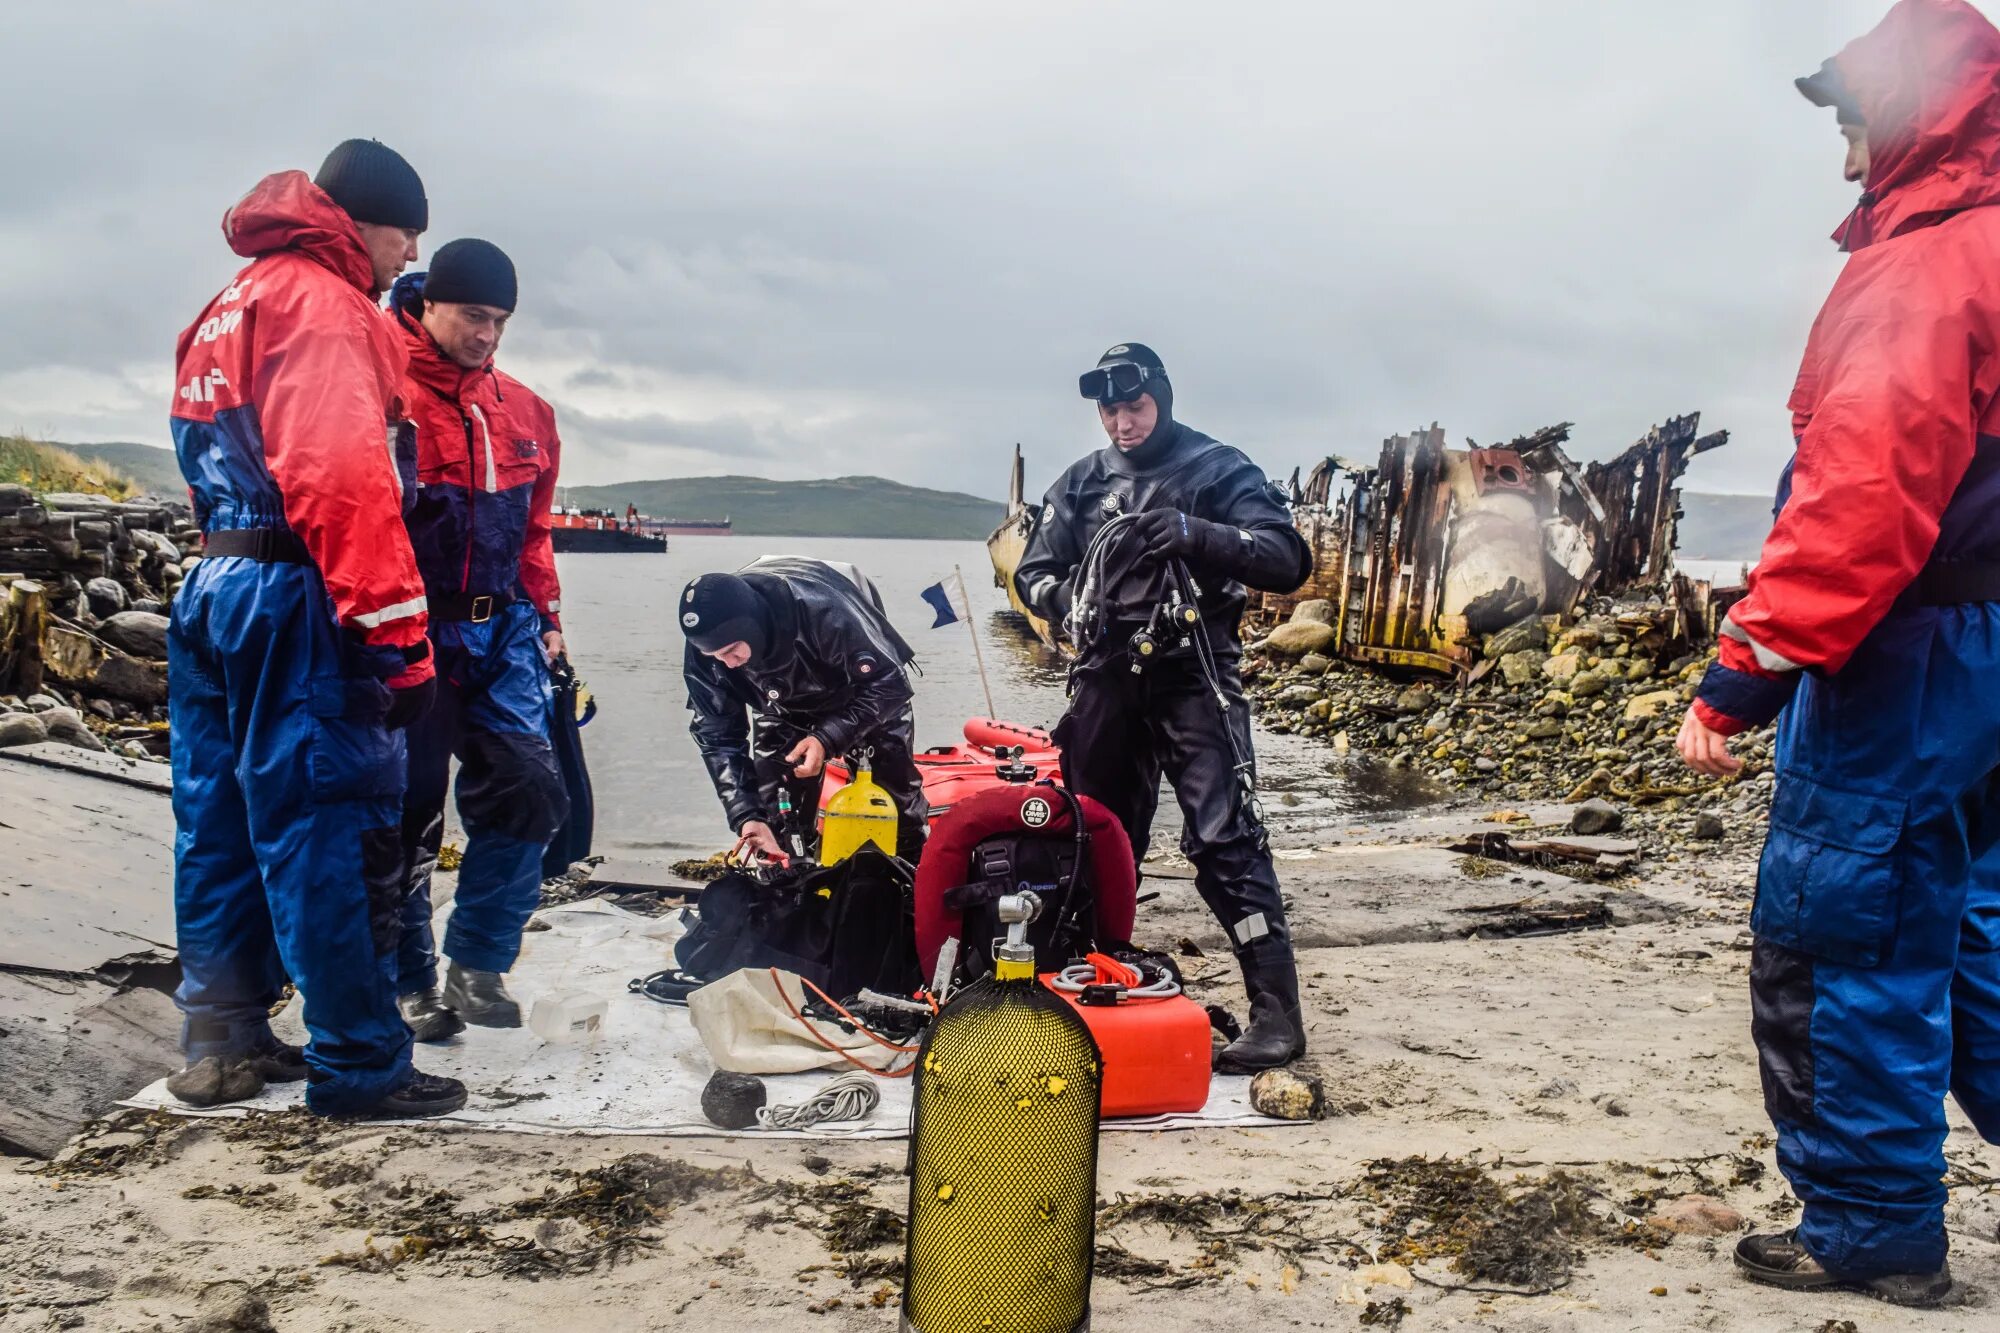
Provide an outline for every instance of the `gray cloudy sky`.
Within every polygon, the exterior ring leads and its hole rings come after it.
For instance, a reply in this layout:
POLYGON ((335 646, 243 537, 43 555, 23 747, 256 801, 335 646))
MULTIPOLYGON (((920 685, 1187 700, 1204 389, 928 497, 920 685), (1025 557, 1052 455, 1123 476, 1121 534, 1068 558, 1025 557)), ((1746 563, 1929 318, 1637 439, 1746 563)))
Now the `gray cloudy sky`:
POLYGON ((12 8, 0 111, 0 426, 54 438, 165 441, 174 336, 237 266, 217 230, 222 210, 266 171, 314 166, 340 137, 377 136, 413 160, 433 200, 429 246, 461 234, 492 238, 516 258, 523 294, 501 362, 558 406, 568 479, 581 483, 710 472, 805 477, 862 472, 998 496, 1011 442, 1027 447, 1031 489, 1102 438, 1073 378, 1116 340, 1149 341, 1170 365, 1183 419, 1244 448, 1275 477, 1330 452, 1369 457, 1383 436, 1432 422, 1488 442, 1564 418, 1577 422, 1578 455, 1607 456, 1663 417, 1697 408, 1736 443, 1695 463, 1689 484, 1709 490, 1765 491, 1790 450, 1784 401, 1810 318, 1840 265, 1827 235, 1853 203, 1831 114, 1808 107, 1789 83, 1881 17, 1888 0, 1378 0, 1374 3, 759 3, 434 6, 405 2, 307 6, 144 3, 12 8))

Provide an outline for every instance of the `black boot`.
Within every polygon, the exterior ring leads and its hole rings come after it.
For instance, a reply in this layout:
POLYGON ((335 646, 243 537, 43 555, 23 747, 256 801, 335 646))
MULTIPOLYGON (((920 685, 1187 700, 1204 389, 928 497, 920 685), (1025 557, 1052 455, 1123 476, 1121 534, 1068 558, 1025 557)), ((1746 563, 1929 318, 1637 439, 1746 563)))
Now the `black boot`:
POLYGON ((334 1118, 349 1119, 399 1119, 422 1118, 446 1115, 463 1107, 467 1099, 467 1090, 460 1080, 413 1071, 409 1082, 373 1105, 359 1110, 338 1113, 334 1118))
POLYGON ((1215 1071, 1223 1073, 1251 1073, 1287 1064, 1306 1052, 1295 960, 1288 945, 1266 938, 1236 951, 1250 1002, 1250 1021, 1243 1035, 1228 1045, 1216 1058, 1215 1071))
POLYGON ((430 1043, 442 1042, 463 1031, 467 1025, 456 1011, 446 1005, 435 986, 398 996, 399 1009, 415 1040, 430 1043))
POLYGON ((267 1083, 276 1084, 299 1082, 307 1079, 308 1071, 303 1048, 274 1039, 269 1044, 251 1052, 245 1059, 245 1063, 267 1083))
POLYGON ((1953 1281, 1947 1264, 1934 1273, 1891 1274, 1869 1279, 1847 1279, 1824 1268, 1798 1240, 1796 1231, 1747 1235, 1735 1249, 1735 1264, 1750 1280, 1793 1290, 1851 1289, 1900 1306, 1929 1309, 1943 1304, 1953 1292, 1953 1281))
POLYGON ((506 990, 502 973, 462 968, 454 961, 448 969, 442 1001, 467 1022, 481 1027, 514 1028, 521 1026, 520 1006, 506 990))
POLYGON ((264 1090, 265 1080, 244 1057, 228 1057, 208 1056, 167 1077, 166 1087, 173 1096, 184 1104, 203 1108, 255 1098, 264 1090))

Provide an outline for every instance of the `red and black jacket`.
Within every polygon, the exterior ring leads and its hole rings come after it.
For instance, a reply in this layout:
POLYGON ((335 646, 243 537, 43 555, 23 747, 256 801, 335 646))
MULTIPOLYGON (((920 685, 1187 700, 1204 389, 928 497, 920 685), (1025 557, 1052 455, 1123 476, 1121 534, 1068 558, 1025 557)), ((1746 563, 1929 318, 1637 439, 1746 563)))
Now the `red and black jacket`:
POLYGON ((418 487, 407 516, 407 530, 429 595, 443 604, 483 596, 531 601, 547 629, 560 627, 560 591, 549 534, 561 451, 552 407, 522 384, 489 364, 470 371, 447 358, 419 322, 423 275, 415 273, 397 282, 390 309, 409 361, 402 394, 416 429, 418 487))

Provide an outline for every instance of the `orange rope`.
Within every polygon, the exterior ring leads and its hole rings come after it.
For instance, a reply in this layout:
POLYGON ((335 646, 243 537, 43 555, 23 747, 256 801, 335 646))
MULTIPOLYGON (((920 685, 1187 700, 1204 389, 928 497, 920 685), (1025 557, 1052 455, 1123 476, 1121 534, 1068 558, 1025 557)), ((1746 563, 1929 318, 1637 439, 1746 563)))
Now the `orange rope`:
MULTIPOLYGON (((774 967, 769 969, 780 999, 810 1037, 857 1068, 877 1077, 890 1078, 906 1078, 912 1075, 916 1066, 914 1062, 900 1070, 879 1070, 861 1062, 845 1049, 836 1045, 823 1036, 791 1001, 783 986, 779 970, 774 967)), ((881 1038, 848 1015, 861 1031, 873 1041, 893 1051, 914 1054, 918 1048, 898 1046, 881 1038)), ((827 1001, 842 1013, 847 1014, 836 1002, 827 1001)), ((801 977, 802 985, 812 986, 810 982, 801 977)), ((813 985, 815 992, 825 996, 813 985)))

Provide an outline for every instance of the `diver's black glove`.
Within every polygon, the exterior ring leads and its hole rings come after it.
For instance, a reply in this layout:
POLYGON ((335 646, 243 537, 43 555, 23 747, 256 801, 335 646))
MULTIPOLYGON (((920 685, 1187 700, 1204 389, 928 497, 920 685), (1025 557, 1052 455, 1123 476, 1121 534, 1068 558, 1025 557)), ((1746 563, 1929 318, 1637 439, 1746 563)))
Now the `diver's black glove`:
POLYGON ((1154 509, 1141 512, 1131 521, 1128 540, 1138 543, 1147 551, 1163 556, 1186 556, 1198 548, 1198 525, 1206 527, 1206 521, 1192 517, 1176 509, 1154 509))
POLYGON ((384 720, 385 726, 391 730, 403 729, 419 720, 430 710, 436 694, 436 677, 430 674, 415 684, 391 688, 391 699, 384 720))

